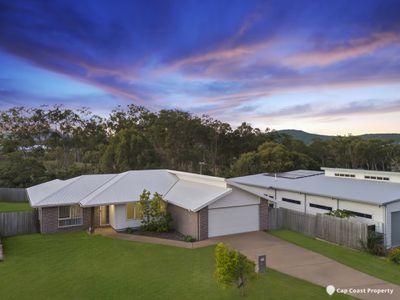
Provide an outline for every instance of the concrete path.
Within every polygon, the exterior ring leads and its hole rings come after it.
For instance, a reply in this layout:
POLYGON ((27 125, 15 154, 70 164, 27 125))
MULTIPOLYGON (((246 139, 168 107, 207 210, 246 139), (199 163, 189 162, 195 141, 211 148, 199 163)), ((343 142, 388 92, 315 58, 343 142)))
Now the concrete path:
POLYGON ((333 285, 337 288, 348 289, 352 288, 359 289, 393 289, 393 295, 383 294, 378 295, 369 293, 351 293, 352 296, 362 299, 400 299, 400 286, 381 280, 341 264, 324 256, 292 244, 264 232, 252 232, 250 233, 240 234, 210 239, 213 243, 222 242, 230 245, 240 251, 251 259, 255 260, 258 254, 265 254, 267 257, 267 267, 271 268, 290 275, 316 284, 325 287, 329 285, 333 285))

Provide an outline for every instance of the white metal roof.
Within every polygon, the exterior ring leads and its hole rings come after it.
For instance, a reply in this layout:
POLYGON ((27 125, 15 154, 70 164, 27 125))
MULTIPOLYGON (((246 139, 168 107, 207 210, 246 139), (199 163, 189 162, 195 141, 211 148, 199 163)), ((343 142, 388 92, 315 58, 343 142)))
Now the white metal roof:
POLYGON ((263 174, 252 175, 228 179, 227 183, 239 184, 266 188, 270 188, 290 191, 311 194, 347 200, 367 203, 379 205, 383 205, 395 201, 400 200, 400 184, 396 183, 373 181, 325 176, 323 174, 294 179, 270 176, 263 174))
POLYGON ((170 190, 165 196, 165 199, 169 202, 178 206, 183 207, 192 211, 197 211, 201 209, 209 204, 226 195, 232 191, 231 189, 216 186, 202 183, 192 182, 194 181, 179 180, 170 190))
POLYGON ((27 189, 28 196, 33 207, 52 206, 66 205, 73 204, 77 204, 88 195, 103 185, 117 175, 113 174, 99 174, 97 175, 84 175, 69 179, 70 180, 61 181, 56 188, 52 184, 52 192, 41 196, 41 188, 37 186, 32 187, 27 189), (32 190, 37 191, 32 193, 32 190))
POLYGON ((111 180, 80 201, 82 206, 95 206, 130 202, 139 200, 139 197, 145 189, 153 194, 156 192, 164 196, 170 188, 177 182, 177 177, 163 170, 139 170, 137 171, 129 171, 117 175, 111 180))
POLYGON ((231 191, 231 189, 226 188, 226 184, 223 178, 214 177, 169 170, 137 170, 116 174, 85 175, 66 180, 55 180, 28 188, 27 193, 32 207, 56 206, 76 204, 86 207, 124 203, 138 201, 140 196, 144 190, 148 190, 153 194, 156 192, 164 196, 166 200, 174 204, 189 210, 196 211, 219 199, 231 191))
POLYGON ((28 196, 31 206, 35 206, 39 202, 60 189, 64 186, 71 182, 71 180, 75 179, 65 180, 61 180, 57 179, 33 186, 27 189, 28 196))

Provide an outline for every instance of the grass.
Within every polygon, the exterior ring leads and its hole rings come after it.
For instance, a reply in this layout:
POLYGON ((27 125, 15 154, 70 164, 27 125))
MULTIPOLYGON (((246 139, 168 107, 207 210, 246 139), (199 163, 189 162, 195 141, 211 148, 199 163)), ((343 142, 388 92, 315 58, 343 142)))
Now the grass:
POLYGON ((307 249, 318 253, 355 269, 386 281, 400 285, 400 266, 393 263, 384 258, 377 257, 365 252, 356 250, 322 241, 288 230, 278 230, 269 232, 275 236, 307 249))
MULTIPOLYGON (((83 232, 46 235, 37 234, 3 238, 6 260, 0 264, 0 298, 7 299, 83 299, 206 299, 243 299, 235 288, 223 289, 216 284, 213 278, 214 263, 213 258, 214 246, 193 250, 114 239, 100 236, 90 236, 83 232)), ((329 299, 324 288, 269 269, 266 274, 259 275, 257 279, 251 282, 245 299, 329 299)), ((334 295, 331 299, 343 299, 350 298, 343 295, 334 295)))
POLYGON ((0 212, 4 212, 23 211, 28 211, 32 210, 28 202, 0 202, 0 212))

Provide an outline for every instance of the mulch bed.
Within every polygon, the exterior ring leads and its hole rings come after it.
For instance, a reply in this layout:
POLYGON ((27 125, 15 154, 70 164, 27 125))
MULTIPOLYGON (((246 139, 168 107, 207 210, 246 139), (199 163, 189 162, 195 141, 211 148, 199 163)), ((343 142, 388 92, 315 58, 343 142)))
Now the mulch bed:
POLYGON ((184 241, 184 235, 176 231, 166 232, 152 232, 146 231, 136 230, 130 233, 130 234, 146 236, 160 238, 167 239, 171 240, 184 241))

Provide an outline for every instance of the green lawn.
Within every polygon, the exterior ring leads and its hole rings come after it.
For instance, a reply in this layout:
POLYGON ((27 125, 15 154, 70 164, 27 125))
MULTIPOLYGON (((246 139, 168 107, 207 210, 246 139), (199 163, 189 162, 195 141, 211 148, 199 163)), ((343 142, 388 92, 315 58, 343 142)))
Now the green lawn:
POLYGON ((27 211, 32 210, 28 202, 0 202, 0 212, 22 211, 27 211))
MULTIPOLYGON (((49 235, 41 235, 37 234, 13 237, 3 239, 6 260, 0 264, 0 299, 175 299, 243 299, 235 288, 221 289, 215 282, 212 275, 214 267, 213 256, 214 246, 194 250, 126 241, 99 236, 90 236, 82 232, 76 233, 64 233, 49 235)), ((266 274, 260 275, 258 279, 251 283, 246 299, 328 299, 325 289, 307 282, 270 270, 266 274)), ((345 299, 344 295, 334 295, 333 299, 345 299)))
POLYGON ((371 255, 365 252, 356 250, 349 248, 336 245, 326 242, 291 231, 287 230, 278 230, 269 232, 275 236, 305 248, 335 260, 343 264, 381 279, 400 285, 400 266, 391 262, 386 259, 371 255))

